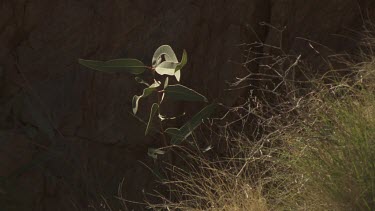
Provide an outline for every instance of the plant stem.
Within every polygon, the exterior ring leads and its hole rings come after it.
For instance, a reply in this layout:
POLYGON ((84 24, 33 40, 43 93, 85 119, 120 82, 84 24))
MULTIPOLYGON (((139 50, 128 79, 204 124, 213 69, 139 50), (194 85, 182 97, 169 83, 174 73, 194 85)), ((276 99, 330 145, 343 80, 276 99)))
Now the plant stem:
MULTIPOLYGON (((165 136, 163 122, 160 120, 159 119, 161 134, 162 134, 163 144, 164 146, 162 147, 166 147, 166 148, 170 146, 170 144, 167 139, 166 134, 165 136)), ((162 112, 161 100, 163 92, 159 92, 158 95, 159 112, 160 115, 162 112)), ((168 160, 171 164, 173 162, 171 154, 168 154, 168 160)))
MULTIPOLYGON (((161 119, 159 119, 161 133, 163 141, 163 144, 165 148, 168 148, 170 145, 165 134, 164 129, 163 123, 161 119)), ((158 95, 159 113, 161 116, 162 112, 162 107, 161 105, 163 92, 158 92, 157 95, 158 95)), ((173 155, 171 150, 169 153, 167 151, 167 163, 173 165, 173 155)), ((170 191, 169 192, 169 198, 172 199, 172 191, 171 184, 169 184, 167 185, 170 191)), ((169 180, 171 179, 171 172, 166 172, 166 174, 169 180)))

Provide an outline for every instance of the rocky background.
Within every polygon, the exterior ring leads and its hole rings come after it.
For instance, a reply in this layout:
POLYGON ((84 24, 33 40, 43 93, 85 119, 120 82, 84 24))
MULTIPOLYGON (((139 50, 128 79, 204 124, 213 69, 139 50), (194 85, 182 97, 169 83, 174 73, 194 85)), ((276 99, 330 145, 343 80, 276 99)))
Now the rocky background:
MULTIPOLYGON (((375 2, 371 0, 239 0, 163 0, 157 1, 143 0, 0 0, 0 206, 6 210, 90 210, 90 205, 95 204, 100 206, 101 196, 117 195, 118 185, 123 181, 122 192, 127 199, 136 201, 142 199, 143 193, 154 187, 150 171, 139 162, 153 163, 147 155, 147 146, 156 141, 143 136, 144 126, 131 115, 131 96, 141 91, 129 75, 109 75, 91 71, 77 64, 77 58, 106 60, 123 57, 137 58, 149 64, 154 50, 162 44, 170 44, 180 58, 183 48, 188 51, 189 61, 182 75, 182 82, 213 99, 218 98, 230 106, 246 92, 225 92, 226 82, 247 73, 236 62, 242 62, 243 50, 239 44, 258 42, 279 46, 288 54, 301 54, 304 61, 309 61, 315 68, 323 68, 321 57, 336 53, 355 52, 364 24, 375 12, 375 2), (315 51, 309 44, 314 44, 315 51), (283 29, 282 36, 279 30, 283 29)), ((187 105, 179 105, 179 110, 190 110, 187 105)), ((264 46, 263 52, 268 52, 273 50, 264 46)))

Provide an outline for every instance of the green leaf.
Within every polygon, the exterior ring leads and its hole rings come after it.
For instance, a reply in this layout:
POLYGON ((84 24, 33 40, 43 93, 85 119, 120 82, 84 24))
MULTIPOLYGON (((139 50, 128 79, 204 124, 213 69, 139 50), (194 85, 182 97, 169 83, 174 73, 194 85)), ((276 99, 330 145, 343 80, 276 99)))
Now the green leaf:
POLYGON ((170 85, 168 86, 163 90, 165 94, 165 97, 170 98, 174 100, 189 101, 201 101, 206 102, 208 101, 206 97, 195 91, 182 85, 178 84, 174 85, 170 85))
MULTIPOLYGON (((164 83, 164 87, 163 85, 164 89, 168 86, 169 82, 169 78, 167 76, 164 83)), ((165 95, 165 93, 163 93, 162 96, 160 103, 163 102, 165 95)))
POLYGON ((208 105, 195 115, 179 129, 175 128, 169 128, 164 131, 172 137, 171 143, 177 145, 181 143, 184 140, 191 135, 194 130, 201 124, 203 120, 208 118, 214 111, 218 105, 215 103, 208 105))
POLYGON ((138 96, 139 95, 135 95, 132 100, 132 103, 133 113, 136 114, 138 110, 139 101, 140 99, 148 96, 154 92, 160 86, 160 82, 159 81, 155 81, 154 83, 147 88, 144 89, 142 95, 138 96))
POLYGON ((176 68, 175 71, 181 70, 187 63, 187 54, 186 50, 183 50, 183 53, 181 61, 176 68))
POLYGON ((183 134, 182 136, 180 130, 181 129, 175 128, 167 128, 164 132, 171 136, 173 138, 184 138, 183 134))
POLYGON ((165 151, 158 149, 152 148, 148 148, 148 155, 153 158, 156 159, 157 159, 157 156, 160 155, 161 155, 165 154, 165 151))
POLYGON ((149 118, 146 129, 145 134, 146 136, 149 132, 151 127, 152 121, 153 120, 155 115, 159 108, 159 104, 155 103, 154 103, 151 108, 151 110, 149 118))
POLYGON ((148 83, 139 77, 135 77, 136 82, 141 83, 139 84, 143 84, 149 87, 150 86, 149 83, 148 83))
POLYGON ((175 74, 175 70, 179 63, 167 61, 165 61, 159 64, 159 65, 155 67, 155 71, 160 75, 167 75, 174 76, 175 74))
POLYGON ((155 69, 156 72, 161 75, 166 75, 175 76, 178 82, 179 81, 180 81, 181 74, 181 70, 183 67, 187 62, 187 54, 185 49, 183 52, 181 62, 178 62, 177 58, 174 52, 171 47, 167 45, 163 45, 158 48, 155 52, 152 61, 152 65, 155 69), (162 57, 164 54, 165 61, 162 61, 162 57))
POLYGON ((164 89, 168 86, 169 82, 169 78, 167 76, 164 83, 164 89))
POLYGON ((155 71, 160 75, 164 75, 175 76, 177 81, 180 81, 181 71, 182 70, 178 69, 180 65, 180 63, 171 62, 167 61, 165 61, 159 64, 159 65, 155 67, 155 71))
POLYGON ((183 53, 181 61, 176 67, 175 72, 175 76, 178 82, 179 80, 180 82, 181 73, 181 69, 186 65, 187 61, 187 54, 186 50, 183 50, 183 53))
POLYGON ((181 70, 179 70, 175 72, 175 77, 178 82, 180 82, 181 74, 181 70))
POLYGON ((171 62, 178 63, 177 57, 172 49, 169 45, 163 45, 159 47, 155 52, 152 59, 152 67, 155 67, 159 65, 162 60, 161 59, 161 58, 164 54, 165 61, 171 62))
POLYGON ((87 60, 79 59, 79 63, 82 65, 95 70, 111 73, 126 72, 133 74, 139 74, 143 73, 146 69, 146 66, 140 61, 136 59, 131 59, 125 58, 127 59, 118 59, 107 61, 101 61, 87 60))

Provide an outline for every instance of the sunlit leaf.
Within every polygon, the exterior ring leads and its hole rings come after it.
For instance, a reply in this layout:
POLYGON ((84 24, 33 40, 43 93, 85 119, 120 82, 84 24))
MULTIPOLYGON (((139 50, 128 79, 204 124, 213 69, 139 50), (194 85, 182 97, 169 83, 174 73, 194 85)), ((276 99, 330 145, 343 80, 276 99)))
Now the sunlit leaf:
POLYGON ((190 101, 201 101, 206 102, 208 101, 206 97, 195 91, 182 85, 178 84, 174 85, 170 85, 166 87, 163 91, 165 93, 165 97, 173 100, 190 101))
POLYGON ((164 131, 172 137, 171 142, 173 144, 177 145, 181 143, 184 140, 191 135, 194 130, 201 124, 203 120, 209 118, 216 108, 218 104, 215 103, 208 105, 195 115, 179 129, 175 128, 169 128, 164 131))
POLYGON ((169 78, 167 76, 164 83, 164 89, 168 86, 169 82, 169 78))
POLYGON ((79 63, 82 65, 95 70, 111 73, 127 72, 133 74, 139 74, 143 73, 146 69, 146 66, 140 61, 136 59, 130 59, 126 58, 124 59, 118 59, 107 61, 101 61, 87 60, 79 59, 79 63))
POLYGON ((180 81, 181 73, 181 69, 186 65, 187 61, 187 54, 186 50, 183 50, 183 53, 181 61, 176 67, 175 72, 175 76, 177 81, 180 81))
POLYGON ((159 65, 162 60, 161 57, 164 56, 165 60, 166 61, 171 62, 178 63, 177 57, 172 49, 169 45, 163 45, 159 47, 155 52, 152 59, 152 66, 155 67, 159 65))
POLYGON ((158 155, 162 155, 165 154, 165 151, 161 150, 162 149, 148 148, 148 155, 154 159, 158 159, 157 158, 158 155))
POLYGON ((175 77, 178 82, 180 81, 181 75, 181 70, 179 70, 175 72, 175 77))
POLYGON ((187 54, 186 50, 183 50, 183 54, 182 57, 181 62, 178 62, 178 60, 174 52, 171 47, 167 45, 163 45, 158 48, 155 52, 152 61, 152 65, 156 72, 161 75, 166 75, 175 76, 177 81, 180 81, 181 75, 181 70, 183 67, 187 62, 187 54), (165 61, 163 61, 162 56, 164 56, 165 61))
POLYGON ((165 130, 165 134, 166 133, 172 137, 179 136, 180 134, 180 130, 177 128, 168 128, 165 130))
POLYGON ((166 120, 165 116, 164 116, 160 114, 159 113, 158 118, 161 120, 159 121, 163 121, 166 120))
POLYGON ((142 95, 138 96, 139 95, 135 95, 132 100, 132 105, 133 113, 136 114, 138 110, 138 106, 139 102, 140 99, 148 96, 153 93, 153 92, 157 90, 157 89, 160 85, 160 82, 156 81, 154 83, 147 88, 144 89, 142 95))
POLYGON ((154 103, 151 108, 150 114, 146 129, 145 134, 146 136, 149 132, 151 127, 152 121, 154 119, 155 115, 157 112, 159 108, 159 105, 156 103, 154 103))
MULTIPOLYGON (((164 83, 164 89, 168 86, 169 82, 169 78, 167 76, 164 83)), ((163 102, 165 95, 165 93, 163 93, 162 96, 160 103, 163 102)))
POLYGON ((143 84, 149 87, 150 86, 149 83, 148 83, 141 78, 139 77, 135 77, 136 82, 141 83, 139 84, 143 84))
POLYGON ((187 54, 186 50, 183 50, 183 53, 181 61, 176 68, 175 71, 181 70, 186 64, 187 62, 187 54))
POLYGON ((173 120, 178 119, 178 118, 183 116, 187 114, 185 112, 181 114, 182 115, 167 117, 168 116, 159 115, 159 119, 162 121, 167 120, 173 120))
POLYGON ((179 63, 167 61, 165 61, 159 64, 159 65, 155 67, 155 71, 160 75, 167 75, 174 76, 175 74, 175 70, 179 63))

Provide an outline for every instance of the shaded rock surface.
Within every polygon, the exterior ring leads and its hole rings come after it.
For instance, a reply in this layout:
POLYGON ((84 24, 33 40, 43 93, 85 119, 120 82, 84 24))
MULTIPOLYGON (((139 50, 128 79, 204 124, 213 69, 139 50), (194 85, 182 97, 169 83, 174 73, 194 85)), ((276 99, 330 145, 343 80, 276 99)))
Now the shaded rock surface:
MULTIPOLYGON (((247 73, 235 62, 242 62, 244 51, 237 45, 257 41, 282 47, 289 54, 301 54, 303 59, 311 62, 318 67, 322 67, 320 57, 333 53, 352 52, 355 48, 364 21, 368 14, 373 14, 375 6, 373 0, 329 0, 325 1, 305 0, 191 0, 187 1, 165 0, 160 1, 132 0, 111 0, 107 1, 75 0, 1 0, 0 5, 0 191, 0 206, 12 210, 85 210, 101 200, 100 195, 116 195, 119 182, 123 181, 123 190, 125 198, 136 201, 142 198, 144 192, 153 189, 152 173, 140 163, 152 164, 152 160, 147 156, 147 146, 157 144, 157 140, 143 137, 144 125, 130 114, 132 94, 141 92, 133 79, 126 74, 112 75, 93 72, 77 64, 77 58, 108 60, 123 57, 137 58, 149 64, 154 50, 162 44, 170 44, 179 56, 185 48, 189 55, 189 61, 182 74, 182 82, 213 99, 219 98, 229 105, 235 104, 237 98, 246 93, 225 91, 226 82, 247 73), (266 23, 284 31, 281 39, 279 31, 260 23, 266 23), (309 48, 309 39, 313 44, 316 49, 309 48), (317 56, 315 49, 322 53, 317 56)), ((186 105, 178 105, 178 111, 191 109, 186 105)), ((273 51, 265 46, 264 52, 273 51)))

